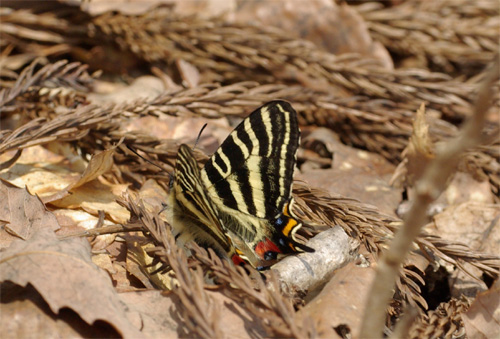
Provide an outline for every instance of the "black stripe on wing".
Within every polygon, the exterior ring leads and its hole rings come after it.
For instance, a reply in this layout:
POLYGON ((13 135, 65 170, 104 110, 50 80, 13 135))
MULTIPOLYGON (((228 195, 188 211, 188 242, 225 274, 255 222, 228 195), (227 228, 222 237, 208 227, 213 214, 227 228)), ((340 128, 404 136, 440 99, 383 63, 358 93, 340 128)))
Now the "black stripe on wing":
MULTIPOLYGON (((222 229, 222 226, 217 213, 207 195, 201 179, 200 170, 189 146, 182 144, 179 149, 176 162, 176 167, 174 183, 174 188, 178 203, 183 207, 184 211, 183 217, 191 219, 193 224, 200 228, 199 230, 190 230, 191 233, 196 234, 205 233, 220 245, 226 251, 230 253, 232 249, 232 245, 222 229)), ((210 243, 210 239, 205 239, 210 243)))
POLYGON ((299 142, 300 135, 296 112, 288 102, 277 100, 268 103, 256 110, 240 123, 222 144, 207 163, 202 171, 202 177, 214 202, 218 200, 225 206, 261 218, 273 218, 282 212, 285 204, 290 198, 293 173, 296 161, 295 157, 299 142))

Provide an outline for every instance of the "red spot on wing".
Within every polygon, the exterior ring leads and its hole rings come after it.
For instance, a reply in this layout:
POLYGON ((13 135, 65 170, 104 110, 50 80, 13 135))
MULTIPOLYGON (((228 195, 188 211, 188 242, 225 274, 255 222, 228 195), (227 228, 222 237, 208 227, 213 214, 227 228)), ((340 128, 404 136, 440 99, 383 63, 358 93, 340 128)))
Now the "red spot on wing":
POLYGON ((264 259, 264 254, 268 251, 276 252, 277 253, 281 253, 281 252, 277 245, 271 241, 267 238, 265 238, 265 240, 259 242, 255 247, 255 251, 258 256, 262 259, 264 259))
POLYGON ((245 262, 241 257, 236 254, 234 254, 231 259, 232 259, 233 263, 237 266, 244 264, 245 262))

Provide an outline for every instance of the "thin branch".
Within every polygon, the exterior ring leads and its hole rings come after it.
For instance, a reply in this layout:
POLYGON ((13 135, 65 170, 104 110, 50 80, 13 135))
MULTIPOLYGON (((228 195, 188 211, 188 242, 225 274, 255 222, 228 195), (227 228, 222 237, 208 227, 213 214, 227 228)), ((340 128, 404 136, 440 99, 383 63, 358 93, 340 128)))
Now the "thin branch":
POLYGON ((407 216, 403 227, 397 232, 389 249, 380 259, 377 274, 374 280, 362 323, 360 338, 374 337, 382 337, 386 317, 385 310, 391 297, 394 284, 402 264, 414 241, 418 236, 425 222, 427 206, 439 196, 446 186, 447 180, 451 174, 455 171, 460 155, 466 150, 479 142, 487 110, 490 106, 490 101, 492 97, 491 86, 499 74, 499 64, 497 59, 490 71, 489 75, 480 88, 473 116, 468 120, 459 136, 438 148, 435 159, 430 162, 422 177, 416 184, 417 195, 407 216))

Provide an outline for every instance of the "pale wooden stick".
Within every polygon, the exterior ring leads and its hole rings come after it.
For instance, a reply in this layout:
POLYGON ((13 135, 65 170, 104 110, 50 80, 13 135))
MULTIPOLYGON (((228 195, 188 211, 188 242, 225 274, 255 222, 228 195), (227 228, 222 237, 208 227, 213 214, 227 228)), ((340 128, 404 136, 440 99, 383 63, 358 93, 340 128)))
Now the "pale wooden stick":
POLYGON ((361 338, 375 337, 382 338, 386 315, 387 306, 393 293, 394 285, 401 266, 415 239, 419 234, 426 220, 426 211, 429 204, 437 198, 446 187, 447 179, 455 170, 461 153, 479 143, 486 113, 491 104, 492 94, 491 88, 494 81, 498 79, 499 71, 498 57, 484 82, 480 86, 474 112, 457 137, 437 148, 435 160, 431 161, 420 179, 415 185, 416 196, 409 212, 405 218, 404 226, 396 233, 391 245, 387 252, 383 254, 378 263, 377 273, 369 295, 360 333, 361 338))

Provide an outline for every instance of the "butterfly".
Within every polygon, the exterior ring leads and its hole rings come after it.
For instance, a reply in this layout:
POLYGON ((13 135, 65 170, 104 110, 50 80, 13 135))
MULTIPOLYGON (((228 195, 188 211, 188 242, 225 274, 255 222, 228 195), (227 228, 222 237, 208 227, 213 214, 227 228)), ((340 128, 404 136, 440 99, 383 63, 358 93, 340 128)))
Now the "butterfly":
POLYGON ((179 242, 184 243, 192 240, 204 247, 211 247, 219 257, 231 259, 236 265, 248 261, 254 268, 262 269, 271 265, 284 255, 300 252, 315 252, 313 249, 297 241, 295 234, 302 224, 292 212, 293 199, 290 195, 300 136, 296 112, 288 102, 276 99, 255 110, 235 128, 207 162, 204 168, 200 169, 189 146, 182 144, 179 149, 167 205, 167 215, 179 242))

